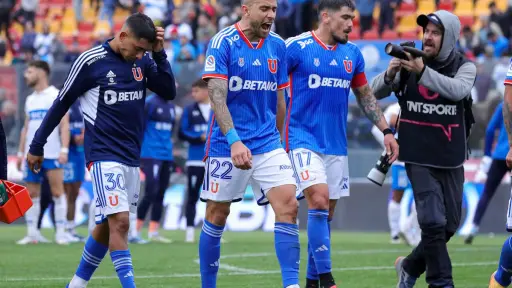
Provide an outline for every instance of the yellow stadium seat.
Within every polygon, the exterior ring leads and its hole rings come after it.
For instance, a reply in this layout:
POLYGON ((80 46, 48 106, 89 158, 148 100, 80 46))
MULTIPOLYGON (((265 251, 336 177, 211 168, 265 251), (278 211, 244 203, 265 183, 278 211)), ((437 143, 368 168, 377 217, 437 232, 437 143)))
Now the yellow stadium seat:
POLYGON ((75 19, 73 18, 67 18, 67 17, 62 20, 62 28, 61 35, 64 37, 71 36, 78 30, 77 27, 77 23, 75 19))
POLYGON ((75 12, 73 8, 72 7, 68 7, 68 9, 67 7, 64 13, 63 18, 64 19, 73 19, 77 16, 75 16, 75 12))
POLYGON ((466 0, 462 0, 457 2, 454 13, 457 15, 462 15, 467 16, 472 15, 474 14, 474 10, 473 1, 466 0))
POLYGON ((13 56, 10 50, 11 49, 7 49, 7 51, 3 60, 3 64, 7 66, 10 66, 12 62, 13 56))
POLYGON ((130 17, 130 13, 129 11, 124 9, 118 8, 115 12, 113 18, 114 22, 124 22, 129 15, 130 17))
POLYGON ((375 5, 375 7, 373 13, 373 19, 379 19, 380 13, 380 5, 375 5))
POLYGON ((436 10, 435 3, 433 0, 420 0, 418 4, 418 8, 417 12, 420 14, 428 14, 436 10))
POLYGON ((108 21, 102 20, 101 20, 97 21, 97 22, 93 32, 95 34, 93 35, 98 35, 100 32, 101 31, 107 34, 110 33, 111 28, 108 21))
POLYGON ((404 32, 414 30, 417 28, 416 18, 417 18, 416 14, 411 14, 413 15, 407 15, 401 18, 397 27, 397 32, 404 32))
POLYGON ((50 25, 50 29, 51 33, 57 33, 61 31, 62 27, 62 22, 57 20, 52 20, 54 21, 49 21, 50 25))
POLYGON ((482 15, 487 15, 489 14, 489 10, 488 7, 489 3, 493 1, 494 0, 478 0, 475 7, 474 12, 474 16, 480 17, 482 15))
POLYGON ((48 11, 47 18, 49 19, 53 19, 55 16, 62 15, 62 8, 60 7, 54 6, 50 6, 48 11))
POLYGON ((497 6, 500 10, 504 11, 508 8, 508 4, 507 0, 495 0, 497 6))

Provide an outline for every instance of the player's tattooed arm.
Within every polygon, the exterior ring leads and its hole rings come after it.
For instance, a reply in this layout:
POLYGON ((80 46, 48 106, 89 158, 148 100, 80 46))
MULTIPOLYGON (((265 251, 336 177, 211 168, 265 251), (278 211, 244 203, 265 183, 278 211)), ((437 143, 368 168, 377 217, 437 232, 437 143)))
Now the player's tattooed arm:
POLYGON ((506 85, 505 88, 504 98, 503 109, 502 113, 504 118, 503 118, 507 133, 509 141, 509 146, 511 142, 512 144, 512 86, 510 85, 506 85))
POLYGON ((232 117, 226 103, 227 97, 228 81, 223 79, 212 78, 208 80, 208 93, 212 104, 212 108, 214 112, 216 121, 224 135, 232 128, 234 128, 232 117))
POLYGON ((363 111, 369 120, 375 125, 382 131, 387 128, 389 128, 388 124, 379 105, 378 106, 377 100, 368 84, 366 84, 353 90, 357 100, 358 105, 363 111))

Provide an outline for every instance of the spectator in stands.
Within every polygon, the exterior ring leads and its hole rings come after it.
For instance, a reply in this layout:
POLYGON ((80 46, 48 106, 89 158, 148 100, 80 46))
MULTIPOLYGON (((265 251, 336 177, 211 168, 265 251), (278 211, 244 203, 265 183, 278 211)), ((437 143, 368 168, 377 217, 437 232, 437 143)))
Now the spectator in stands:
POLYGON ((380 8, 379 25, 378 32, 380 36, 381 36, 387 25, 387 27, 391 30, 395 29, 394 28, 394 17, 395 11, 398 6, 399 2, 399 0, 380 0, 380 8))
POLYGON ((231 25, 237 22, 241 19, 242 11, 238 4, 233 10, 225 14, 224 16, 220 17, 218 24, 218 29, 219 31, 225 28, 226 27, 231 25))
POLYGON ((196 59, 197 55, 195 47, 190 43, 193 37, 191 31, 184 29, 179 29, 185 26, 181 26, 178 30, 179 41, 175 48, 176 61, 184 62, 187 61, 192 61, 196 59))
POLYGON ((8 137, 15 127, 16 125, 16 105, 10 100, 5 100, 0 107, 1 107, 0 114, 0 118, 2 119, 5 135, 8 137))
POLYGON ((468 51, 471 51, 471 53, 476 55, 478 51, 480 45, 478 36, 472 31, 471 27, 466 25, 463 29, 462 32, 462 37, 459 38, 459 45, 463 53, 467 54, 468 51))
POLYGON ((34 44, 37 34, 34 29, 33 22, 29 21, 26 21, 24 25, 24 31, 23 35, 21 39, 20 48, 24 51, 32 51, 34 48, 34 44))
POLYGON ((42 33, 37 34, 34 42, 35 56, 40 60, 47 61, 51 66, 53 63, 53 57, 52 52, 55 34, 50 33, 50 26, 46 21, 43 25, 43 29, 42 33))
POLYGON ((111 28, 114 27, 113 18, 114 13, 116 8, 116 0, 103 0, 103 6, 101 9, 99 17, 100 20, 106 20, 108 21, 111 28))
POLYGON ((9 31, 10 21, 10 14, 15 4, 15 0, 1 0, 0 3, 0 34, 3 30, 8 41, 10 41, 9 31))
POLYGON ((494 50, 494 56, 496 57, 500 57, 507 51, 508 47, 508 40, 504 36, 500 36, 491 31, 487 34, 488 43, 493 46, 494 50))
POLYGON ((56 33, 54 39, 53 37, 53 42, 51 48, 51 53, 53 57, 53 61, 56 62, 64 62, 67 55, 67 48, 65 44, 63 43, 62 38, 60 33, 56 33))
POLYGON ((5 40, 1 38, 0 39, 0 66, 3 66, 4 64, 4 59, 7 53, 7 44, 5 40))
POLYGON ((141 0, 140 3, 142 5, 143 9, 143 13, 149 16, 155 23, 155 25, 160 26, 163 21, 169 16, 167 15, 168 9, 168 1, 166 0, 141 0))
POLYGON ((497 66, 499 61, 494 55, 494 49, 491 45, 487 45, 484 49, 484 52, 482 56, 478 58, 477 63, 477 76, 474 87, 475 91, 474 96, 477 100, 475 102, 482 102, 486 100, 489 91, 495 88, 496 84, 492 77, 496 66, 497 66))
POLYGON ((193 34, 192 34, 194 41, 197 37, 196 32, 198 28, 198 18, 201 11, 201 5, 200 1, 196 0, 185 0, 182 4, 180 8, 181 18, 184 22, 189 24, 192 29, 193 34))
POLYGON ((478 34, 480 40, 480 44, 484 46, 487 45, 488 41, 487 37, 488 33, 492 31, 494 33, 497 35, 503 35, 502 31, 498 24, 489 21, 489 16, 485 15, 480 16, 481 26, 479 33, 478 34))
POLYGON ((494 1, 493 1, 489 3, 488 7, 490 12, 489 15, 489 21, 492 22, 497 23, 500 27, 501 28, 500 21, 501 23, 502 16, 503 14, 501 10, 499 9, 494 1))
MULTIPOLYGON (((215 25, 212 23, 210 15, 204 12, 201 12, 198 18, 198 28, 196 32, 196 42, 198 55, 204 55, 206 51, 206 48, 210 39, 214 36, 216 32, 215 25)), ((199 58, 199 60, 203 63, 199 58)), ((281 35, 284 37, 286 36, 281 35)))
POLYGON ((67 52, 64 61, 67 63, 72 63, 77 59, 81 52, 80 50, 80 46, 78 40, 78 32, 75 32, 72 37, 72 41, 71 43, 67 48, 67 52))
POLYGON ((12 18, 16 21, 23 25, 25 22, 29 21, 33 23, 35 23, 35 15, 38 7, 39 1, 40 0, 21 0, 21 7, 13 14, 12 18))
POLYGON ((373 25, 373 13, 375 6, 375 0, 360 0, 356 2, 357 10, 359 11, 360 19, 360 37, 362 38, 365 31, 371 30, 373 25))
POLYGON ((289 20, 292 16, 294 9, 293 5, 291 4, 289 0, 277 0, 277 4, 279 8, 277 11, 276 18, 274 22, 276 31, 279 35, 285 39, 289 37, 294 36, 298 34, 292 25, 289 25, 289 20))

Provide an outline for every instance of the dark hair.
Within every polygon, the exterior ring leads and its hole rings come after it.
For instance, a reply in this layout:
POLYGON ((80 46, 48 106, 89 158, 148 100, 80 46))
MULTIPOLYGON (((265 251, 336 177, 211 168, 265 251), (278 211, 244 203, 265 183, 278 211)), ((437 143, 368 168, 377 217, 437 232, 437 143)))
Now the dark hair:
POLYGON ((352 10, 356 9, 354 2, 351 0, 320 0, 318 4, 318 11, 319 13, 325 9, 330 10, 339 10, 343 7, 347 7, 352 10))
POLYGON ((492 38, 497 35, 492 31, 489 31, 487 34, 487 38, 492 38))
POLYGON ((207 87, 207 82, 203 81, 205 80, 199 79, 195 81, 192 85, 192 87, 195 87, 203 89, 207 89, 208 85, 207 87))
POLYGON ((141 39, 146 39, 150 43, 154 43, 156 40, 156 30, 155 26, 153 22, 147 15, 140 13, 135 13, 128 17, 125 23, 130 30, 136 38, 141 39))
POLYGON ((47 74, 45 75, 50 75, 50 68, 48 63, 44 61, 40 60, 33 60, 28 63, 27 67, 32 67, 36 68, 41 69, 47 74))
POLYGON ((489 9, 496 8, 496 3, 493 1, 489 3, 488 7, 489 9))

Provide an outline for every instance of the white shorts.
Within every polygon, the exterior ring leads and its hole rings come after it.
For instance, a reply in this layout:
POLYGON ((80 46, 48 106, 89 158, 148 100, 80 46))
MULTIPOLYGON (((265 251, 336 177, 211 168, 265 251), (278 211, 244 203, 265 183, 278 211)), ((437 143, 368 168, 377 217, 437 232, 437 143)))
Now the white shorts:
POLYGON ((132 167, 116 162, 95 162, 90 169, 94 196, 94 200, 96 204, 95 215, 95 223, 99 224, 107 220, 108 215, 124 212, 136 213, 140 189, 140 171, 139 167, 132 167))
POLYGON ((208 157, 205 168, 205 174, 200 199, 203 201, 211 200, 217 202, 237 202, 243 199, 248 184, 251 184, 254 195, 258 205, 265 205, 269 203, 266 197, 267 192, 272 188, 288 184, 296 186, 290 161, 284 149, 280 148, 270 152, 253 156, 252 167, 250 170, 242 170, 233 166, 232 161, 230 157, 208 157))
POLYGON ((289 151, 289 156, 291 160, 294 171, 294 175, 298 184, 298 199, 304 198, 303 191, 311 186, 318 184, 327 184, 329 191, 329 199, 336 200, 342 197, 346 197, 350 195, 349 186, 348 156, 326 155, 317 153, 307 149, 300 148, 289 151))

